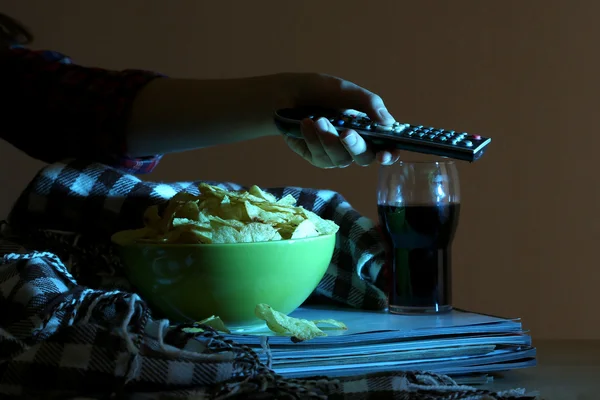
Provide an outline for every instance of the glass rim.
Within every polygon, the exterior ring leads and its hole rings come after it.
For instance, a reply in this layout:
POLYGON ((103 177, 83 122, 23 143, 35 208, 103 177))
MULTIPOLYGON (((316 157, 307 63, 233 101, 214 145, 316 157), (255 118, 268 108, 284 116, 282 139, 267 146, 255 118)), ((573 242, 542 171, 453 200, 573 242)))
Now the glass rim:
POLYGON ((446 164, 456 164, 456 160, 447 159, 449 160, 428 161, 404 161, 400 160, 390 165, 381 165, 384 167, 388 167, 401 164, 418 164, 425 165, 446 164))

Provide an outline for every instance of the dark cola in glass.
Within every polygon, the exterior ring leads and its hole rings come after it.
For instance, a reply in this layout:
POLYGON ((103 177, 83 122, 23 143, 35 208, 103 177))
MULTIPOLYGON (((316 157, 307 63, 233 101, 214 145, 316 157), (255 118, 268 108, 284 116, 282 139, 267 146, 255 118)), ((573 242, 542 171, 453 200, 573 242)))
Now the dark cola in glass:
POLYGON ((454 161, 435 161, 431 162, 402 162, 389 166, 382 166, 379 172, 378 195, 378 212, 381 225, 392 250, 391 259, 391 270, 388 275, 389 312, 400 314, 439 313, 452 310, 452 244, 460 216, 460 201, 458 172, 454 161))

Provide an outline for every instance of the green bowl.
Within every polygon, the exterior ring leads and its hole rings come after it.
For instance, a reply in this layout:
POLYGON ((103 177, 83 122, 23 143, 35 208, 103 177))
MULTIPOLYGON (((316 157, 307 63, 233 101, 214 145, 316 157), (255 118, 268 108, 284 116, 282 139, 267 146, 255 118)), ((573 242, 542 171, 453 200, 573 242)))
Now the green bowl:
POLYGON ((219 316, 229 328, 236 329, 255 326, 263 323, 253 314, 256 304, 265 303, 284 314, 289 314, 301 305, 315 289, 324 275, 332 259, 336 239, 335 234, 305 239, 249 243, 192 245, 131 244, 125 243, 126 231, 113 235, 112 240, 117 246, 128 278, 139 294, 153 309, 174 322, 198 321, 213 315, 219 316))

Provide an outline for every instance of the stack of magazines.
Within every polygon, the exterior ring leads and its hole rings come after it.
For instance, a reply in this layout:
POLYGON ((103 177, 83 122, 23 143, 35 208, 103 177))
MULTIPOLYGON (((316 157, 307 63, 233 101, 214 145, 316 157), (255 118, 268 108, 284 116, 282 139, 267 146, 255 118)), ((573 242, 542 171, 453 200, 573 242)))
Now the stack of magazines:
POLYGON ((449 375, 465 382, 473 383, 492 373, 536 366, 536 351, 528 334, 523 328, 520 319, 508 319, 457 310, 445 314, 404 316, 380 312, 366 312, 352 309, 310 306, 300 308, 289 316, 311 320, 334 319, 343 322, 349 329, 343 330, 318 326, 328 335, 297 343, 292 342, 289 337, 276 335, 264 326, 236 330, 225 336, 253 348, 263 360, 267 360, 266 350, 261 346, 261 336, 269 336, 269 349, 273 370, 284 376, 297 378, 317 375, 340 376, 386 371, 405 370, 425 370, 449 375))

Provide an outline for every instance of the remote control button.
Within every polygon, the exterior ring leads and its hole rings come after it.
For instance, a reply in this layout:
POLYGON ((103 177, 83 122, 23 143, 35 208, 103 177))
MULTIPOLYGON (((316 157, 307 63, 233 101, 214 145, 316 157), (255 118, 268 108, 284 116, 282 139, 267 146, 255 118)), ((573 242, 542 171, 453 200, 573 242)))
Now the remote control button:
POLYGON ((473 145, 473 143, 472 142, 467 140, 468 141, 464 141, 463 144, 467 147, 472 147, 473 145))
POLYGON ((392 131, 393 127, 390 125, 381 125, 377 124, 376 126, 374 123, 374 127, 377 131, 382 132, 387 132, 392 131))
POLYGON ((423 131, 421 131, 416 134, 421 138, 426 135, 425 134, 423 131))
POLYGON ((480 140, 483 138, 479 135, 473 135, 473 139, 476 140, 480 140))
POLYGON ((459 139, 456 139, 456 138, 452 140, 452 144, 455 145, 457 145, 459 141, 459 139))
POLYGON ((433 139, 437 136, 434 134, 429 134, 428 137, 429 139, 433 139))
POLYGON ((393 128, 398 132, 403 132, 411 128, 409 124, 400 124, 397 126, 393 128))
POLYGON ((444 142, 448 140, 449 139, 445 136, 442 135, 438 136, 436 140, 442 142, 444 142))
POLYGON ((343 126, 345 124, 345 120, 341 119, 339 119, 335 121, 334 125, 343 126))

